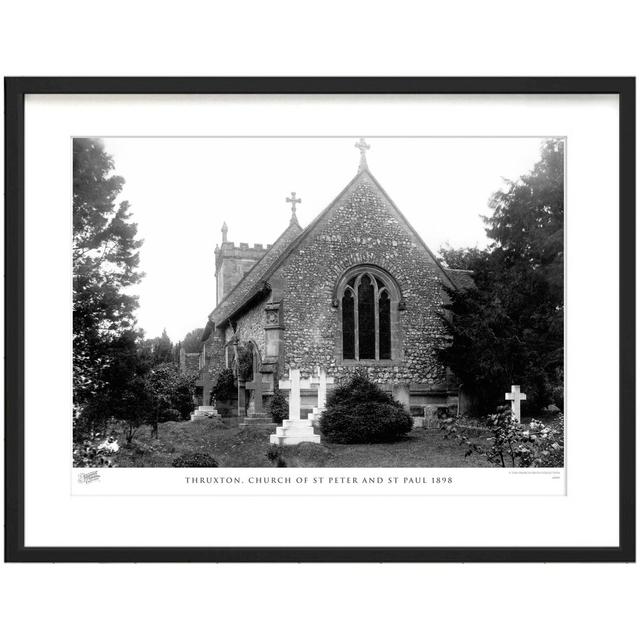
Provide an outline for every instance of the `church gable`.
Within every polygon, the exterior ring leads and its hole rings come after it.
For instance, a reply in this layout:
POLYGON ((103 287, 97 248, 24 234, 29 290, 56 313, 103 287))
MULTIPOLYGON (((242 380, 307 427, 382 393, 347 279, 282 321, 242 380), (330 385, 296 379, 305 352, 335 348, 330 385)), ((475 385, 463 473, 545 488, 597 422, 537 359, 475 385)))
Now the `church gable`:
POLYGON ((340 376, 354 366, 365 364, 375 380, 386 383, 415 382, 434 384, 442 381, 444 374, 435 356, 435 348, 446 338, 439 313, 443 297, 442 283, 456 286, 368 170, 364 168, 333 203, 310 225, 290 247, 272 275, 272 280, 278 283, 285 319, 285 360, 304 370, 319 365, 340 376), (375 299, 370 307, 371 324, 376 332, 366 349, 364 335, 360 345, 351 346, 348 327, 345 334, 343 319, 349 323, 349 312, 345 314, 344 305, 365 303, 342 299, 343 292, 363 283, 372 287, 375 299), (386 304, 390 306, 389 318, 383 315, 386 304), (387 340, 385 331, 391 331, 391 344, 387 340))
MULTIPOLYGON (((436 272, 446 286, 456 288, 457 284, 446 270, 442 266, 423 240, 410 224, 365 165, 343 191, 299 236, 270 270, 270 274, 281 268, 300 251, 312 245, 318 234, 329 232, 329 236, 336 236, 338 244, 342 244, 342 238, 337 238, 339 230, 343 229, 348 235, 344 240, 360 255, 370 255, 384 258, 389 252, 379 251, 380 247, 390 246, 394 248, 401 246, 417 250, 425 261, 433 266, 436 272)), ((346 260, 352 259, 350 254, 346 260)))
MULTIPOLYGON (((259 357, 260 371, 274 387, 292 369, 298 369, 303 376, 313 375, 319 366, 338 381, 350 374, 355 367, 365 367, 371 379, 397 394, 405 394, 402 401, 408 404, 412 393, 419 402, 440 398, 444 403, 454 391, 437 356, 437 351, 448 339, 442 316, 442 307, 447 295, 444 287, 456 288, 467 285, 471 274, 444 269, 425 243, 370 172, 363 152, 359 171, 333 202, 302 231, 295 218, 295 196, 291 198, 293 214, 290 226, 225 297, 209 317, 211 329, 215 326, 226 362, 230 344, 254 344, 259 357)), ((210 362, 223 360, 212 352, 210 362)))
POLYGON ((244 307, 250 304, 253 299, 269 291, 269 286, 266 279, 271 267, 279 261, 289 246, 300 234, 302 230, 294 214, 288 227, 226 296, 220 302, 209 316, 209 322, 219 326, 235 314, 241 313, 244 307))

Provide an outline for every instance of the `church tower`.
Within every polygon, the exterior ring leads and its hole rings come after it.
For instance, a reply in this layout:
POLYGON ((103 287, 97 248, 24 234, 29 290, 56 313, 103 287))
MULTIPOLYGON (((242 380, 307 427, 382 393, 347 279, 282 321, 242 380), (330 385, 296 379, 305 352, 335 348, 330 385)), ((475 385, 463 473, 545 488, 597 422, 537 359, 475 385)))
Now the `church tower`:
POLYGON ((270 245, 265 247, 261 244, 255 244, 252 248, 246 243, 241 243, 237 246, 232 242, 228 242, 228 227, 225 221, 221 229, 222 235, 222 242, 220 246, 216 246, 215 251, 216 303, 219 304, 225 297, 244 277, 253 266, 267 251, 270 245))

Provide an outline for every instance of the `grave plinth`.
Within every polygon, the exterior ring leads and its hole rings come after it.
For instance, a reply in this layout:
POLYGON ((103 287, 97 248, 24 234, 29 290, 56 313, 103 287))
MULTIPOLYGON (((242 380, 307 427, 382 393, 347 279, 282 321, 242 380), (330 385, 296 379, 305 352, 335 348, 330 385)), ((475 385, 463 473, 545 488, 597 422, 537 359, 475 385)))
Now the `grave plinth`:
POLYGON ((300 381, 300 371, 291 369, 289 375, 289 380, 280 383, 280 389, 290 389, 289 398, 289 419, 283 421, 283 425, 276 428, 276 433, 270 436, 270 440, 271 444, 280 445, 294 445, 303 442, 307 442, 320 443, 320 436, 314 432, 311 420, 300 418, 300 393, 301 389, 311 389, 311 382, 309 379, 300 381))
POLYGON ((306 419, 300 420, 284 420, 282 426, 276 427, 276 433, 270 436, 270 443, 278 445, 293 445, 306 442, 320 443, 320 435, 315 433, 310 420, 306 419))
POLYGON ((191 421, 193 421, 204 418, 219 417, 219 414, 217 410, 214 406, 205 405, 201 405, 195 410, 191 414, 191 421))

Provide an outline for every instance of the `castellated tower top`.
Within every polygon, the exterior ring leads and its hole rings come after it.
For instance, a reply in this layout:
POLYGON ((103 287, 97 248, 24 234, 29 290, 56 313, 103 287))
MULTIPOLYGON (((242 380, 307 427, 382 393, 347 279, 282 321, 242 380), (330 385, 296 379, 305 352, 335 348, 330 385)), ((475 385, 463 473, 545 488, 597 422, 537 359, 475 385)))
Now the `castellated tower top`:
POLYGON ((225 221, 222 227, 222 244, 216 247, 214 252, 215 256, 216 297, 218 305, 253 266, 269 249, 270 245, 256 244, 250 247, 248 243, 240 243, 236 245, 228 240, 228 227, 225 221))

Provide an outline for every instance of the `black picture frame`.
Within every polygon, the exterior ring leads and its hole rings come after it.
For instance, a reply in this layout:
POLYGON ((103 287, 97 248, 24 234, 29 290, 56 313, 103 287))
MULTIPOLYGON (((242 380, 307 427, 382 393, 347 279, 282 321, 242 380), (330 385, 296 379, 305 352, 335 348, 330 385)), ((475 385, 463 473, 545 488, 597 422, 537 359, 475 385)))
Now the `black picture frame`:
POLYGON ((14 77, 5 79, 5 506, 5 561, 12 562, 635 562, 635 445, 635 77, 372 77, 360 78, 344 77, 14 77), (620 321, 619 512, 620 545, 613 547, 341 547, 215 547, 26 547, 24 539, 24 249, 24 151, 25 147, 24 104, 26 94, 615 94, 619 97, 620 275, 620 321))

